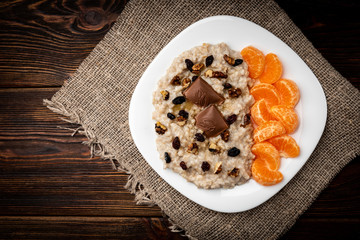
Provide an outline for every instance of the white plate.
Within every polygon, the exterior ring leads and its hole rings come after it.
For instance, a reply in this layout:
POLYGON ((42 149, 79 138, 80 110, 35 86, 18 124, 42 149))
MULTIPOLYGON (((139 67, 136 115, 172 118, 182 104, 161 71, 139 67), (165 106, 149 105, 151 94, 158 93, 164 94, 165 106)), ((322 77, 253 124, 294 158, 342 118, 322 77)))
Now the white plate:
POLYGON ((130 103, 129 116, 130 130, 135 143, 140 152, 153 169, 167 182, 174 188, 189 199, 209 209, 222 212, 239 212, 251 209, 263 203, 273 196, 290 181, 305 163, 315 148, 321 136, 325 126, 327 111, 326 99, 322 88, 314 74, 297 54, 288 46, 273 34, 256 24, 240 18, 229 16, 215 16, 198 21, 187 28, 178 35, 163 48, 148 67, 141 78, 134 92, 130 103), (284 176, 284 180, 279 184, 268 187, 260 185, 253 180, 232 189, 219 189, 209 190, 199 189, 192 183, 188 182, 178 174, 168 169, 163 169, 163 163, 156 149, 154 123, 151 116, 154 109, 152 102, 152 93, 156 89, 158 80, 163 76, 175 57, 187 50, 205 42, 213 44, 224 42, 232 49, 239 51, 248 45, 252 45, 258 48, 266 54, 270 52, 276 53, 282 62, 284 70, 283 78, 291 79, 297 83, 301 93, 301 98, 296 108, 300 121, 299 129, 292 135, 299 144, 301 151, 300 156, 294 159, 282 159, 280 170, 284 176))

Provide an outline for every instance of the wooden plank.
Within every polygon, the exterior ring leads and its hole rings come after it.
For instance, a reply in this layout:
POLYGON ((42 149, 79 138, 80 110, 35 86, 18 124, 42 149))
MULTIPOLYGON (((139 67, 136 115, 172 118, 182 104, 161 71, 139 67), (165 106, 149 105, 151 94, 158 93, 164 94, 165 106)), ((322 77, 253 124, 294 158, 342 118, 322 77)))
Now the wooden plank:
MULTIPOLYGON (((161 218, 148 218, 104 217, 52 217, 34 216, 30 217, 18 216, 0 216, 0 238, 4 239, 100 239, 185 239, 178 233, 173 233, 166 227, 169 225, 167 221, 161 218)), ((355 239, 359 236, 360 232, 358 227, 360 223, 359 219, 347 218, 339 218, 333 219, 323 218, 315 219, 303 218, 298 220, 294 227, 280 239, 312 239, 316 240, 321 239, 355 239)))
POLYGON ((168 228, 168 222, 162 218, 153 218, 99 217, 16 217, 0 216, 0 239, 58 239, 104 239, 108 240, 113 239, 119 240, 131 239, 188 239, 183 237, 178 233, 171 232, 168 228))
MULTIPOLYGON (((46 88, 22 89, 0 89, 0 215, 67 215, 90 216, 162 216, 158 207, 151 208, 135 205, 133 195, 123 188, 127 179, 127 175, 113 171, 110 163, 96 158, 90 160, 88 147, 80 143, 86 139, 80 136, 70 137, 69 131, 57 128, 57 126, 70 127, 71 125, 60 120, 58 115, 53 113, 42 105, 42 99, 51 97, 58 89, 54 88, 46 88)), ((313 217, 322 216, 336 217, 349 216, 359 216, 360 212, 359 201, 359 195, 356 191, 359 187, 359 180, 360 162, 355 160, 345 168, 319 197, 305 215, 313 217)))
MULTIPOLYGON (((56 4, 55 1, 44 1, 34 4, 29 1, 13 0, 15 1, 2 1, 0 7, 0 87, 49 86, 60 86, 76 70, 78 66, 102 38, 108 30, 122 9, 124 0, 94 1, 62 1, 56 4)), ((357 18, 357 11, 360 7, 358 1, 334 1, 330 4, 320 0, 314 1, 276 0, 294 21, 314 45, 334 67, 360 89, 360 74, 358 70, 358 64, 360 57, 358 46, 359 39, 358 30, 360 26, 357 18)))
POLYGON ((122 10, 125 4, 126 0, 92 1, 28 1, 14 0, 12 1, 2 1, 0 7, 0 87, 33 86, 60 86, 76 69, 83 60, 104 36, 110 28, 122 10))

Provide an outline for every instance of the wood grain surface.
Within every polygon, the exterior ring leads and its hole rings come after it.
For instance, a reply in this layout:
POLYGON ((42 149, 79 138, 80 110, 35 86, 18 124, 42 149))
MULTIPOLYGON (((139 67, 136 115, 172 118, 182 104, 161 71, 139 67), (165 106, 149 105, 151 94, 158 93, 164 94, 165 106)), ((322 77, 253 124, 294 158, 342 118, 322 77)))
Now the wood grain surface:
MULTIPOLYGON (((0 1, 0 239, 168 239, 182 239, 181 233, 173 233, 167 228, 169 224, 158 207, 139 206, 134 203, 134 197, 123 187, 127 180, 127 175, 112 170, 111 164, 98 158, 90 159, 89 148, 82 143, 86 138, 77 135, 70 137, 71 132, 65 129, 74 126, 65 122, 42 105, 42 99, 49 99, 75 70, 81 62, 102 38, 122 11, 125 2, 108 0, 98 1, 65 1, 45 0, 37 1, 15 0, 0 1)), ((278 2, 315 46, 332 65, 356 87, 360 88, 359 64, 360 60, 360 23, 357 12, 360 6, 356 1, 292 1, 279 0, 278 2)), ((360 213, 359 198, 360 180, 360 166, 358 157, 342 170, 282 239, 355 239, 359 237, 360 213)))

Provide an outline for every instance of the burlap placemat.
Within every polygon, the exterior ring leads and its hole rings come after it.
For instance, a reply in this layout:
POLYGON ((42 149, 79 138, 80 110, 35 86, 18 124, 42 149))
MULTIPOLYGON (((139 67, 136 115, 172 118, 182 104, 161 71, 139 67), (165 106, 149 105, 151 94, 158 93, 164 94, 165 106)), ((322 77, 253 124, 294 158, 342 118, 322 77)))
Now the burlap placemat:
POLYGON ((118 170, 126 170, 130 175, 128 183, 126 187, 134 193, 139 204, 158 205, 170 218, 174 224, 171 230, 184 229, 187 235, 201 239, 275 239, 289 229, 337 173, 352 159, 359 153, 359 111, 360 93, 331 66, 312 45, 278 5, 271 1, 234 1, 230 0, 208 1, 163 1, 131 0, 126 7, 113 27, 82 64, 74 75, 46 104, 50 109, 67 117, 66 120, 81 125, 80 132, 87 136, 92 153, 110 160, 118 170), (258 24, 275 34, 292 48, 310 67, 321 83, 327 97, 328 109, 328 118, 325 131, 316 149, 306 164, 290 183, 270 200, 256 208, 242 213, 230 214, 215 212, 204 208, 187 199, 167 184, 155 173, 138 152, 131 138, 128 125, 128 110, 130 98, 139 79, 148 65, 162 48, 182 30, 196 21, 214 15, 230 15, 242 17, 258 24))

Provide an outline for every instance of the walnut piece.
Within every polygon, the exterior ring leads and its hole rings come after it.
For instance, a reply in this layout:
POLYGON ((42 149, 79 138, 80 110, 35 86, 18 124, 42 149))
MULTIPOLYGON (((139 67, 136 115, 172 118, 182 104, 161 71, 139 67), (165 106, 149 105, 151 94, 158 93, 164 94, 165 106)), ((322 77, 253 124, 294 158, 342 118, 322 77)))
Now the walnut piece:
POLYGON ((198 75, 202 69, 203 67, 204 69, 204 64, 200 63, 196 64, 192 66, 192 71, 193 73, 198 75))
POLYGON ((241 89, 239 88, 230 88, 229 90, 228 88, 228 93, 231 98, 235 98, 239 97, 242 93, 241 89))
POLYGON ((228 171, 228 176, 235 177, 237 177, 239 174, 239 169, 235 167, 236 168, 234 168, 230 171, 228 171))
POLYGON ((230 65, 234 65, 235 63, 235 59, 230 57, 229 56, 225 54, 224 56, 224 60, 230 65))
POLYGON ((170 80, 171 85, 175 85, 173 86, 177 85, 181 85, 181 80, 179 76, 177 75, 173 77, 171 81, 170 80))
POLYGON ((220 162, 222 161, 218 162, 215 164, 214 173, 215 174, 219 174, 222 170, 222 162, 220 162))
POLYGON ((180 126, 184 126, 186 124, 187 120, 182 116, 178 116, 176 119, 178 125, 180 126))
POLYGON ((187 152, 190 153, 197 155, 198 153, 198 145, 196 143, 192 143, 188 145, 187 152))
POLYGON ((228 77, 227 74, 224 73, 219 71, 214 71, 210 69, 209 69, 205 72, 204 76, 205 74, 205 77, 216 78, 226 78, 228 77))
POLYGON ((155 130, 158 134, 163 135, 167 130, 167 129, 164 125, 159 122, 158 121, 155 125, 155 130))
POLYGON ((209 151, 215 154, 220 153, 220 148, 214 143, 210 143, 209 147, 209 151))
POLYGON ((191 83, 191 80, 188 78, 184 78, 182 81, 182 86, 185 88, 189 87, 191 83))
POLYGON ((162 95, 163 100, 168 100, 169 98, 169 92, 167 90, 163 90, 160 92, 162 95))

